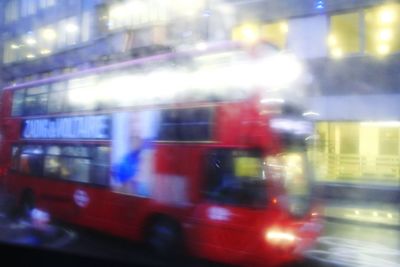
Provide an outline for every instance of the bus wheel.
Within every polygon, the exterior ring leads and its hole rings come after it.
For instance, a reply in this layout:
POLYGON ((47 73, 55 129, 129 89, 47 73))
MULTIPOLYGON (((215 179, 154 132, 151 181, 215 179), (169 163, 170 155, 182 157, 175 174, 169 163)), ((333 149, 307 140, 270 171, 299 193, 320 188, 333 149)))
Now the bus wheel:
POLYGON ((145 240, 148 247, 159 256, 163 258, 170 259, 176 259, 180 256, 183 256, 183 242, 181 230, 178 224, 172 220, 165 218, 159 218, 150 223, 150 224, 147 228, 145 240))
POLYGON ((25 218, 29 218, 30 216, 31 211, 34 209, 35 205, 35 200, 33 191, 29 189, 26 189, 21 195, 21 196, 18 208, 19 214, 20 217, 25 218))

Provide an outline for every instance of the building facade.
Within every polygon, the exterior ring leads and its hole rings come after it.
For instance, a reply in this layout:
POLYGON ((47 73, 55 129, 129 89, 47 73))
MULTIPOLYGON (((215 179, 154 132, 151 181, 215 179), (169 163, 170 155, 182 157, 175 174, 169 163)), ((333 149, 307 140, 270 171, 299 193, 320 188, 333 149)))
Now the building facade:
POLYGON ((233 31, 233 39, 261 38, 271 41, 278 47, 288 50, 304 60, 305 66, 311 73, 315 86, 309 94, 308 114, 315 120, 316 140, 312 153, 318 187, 322 196, 329 201, 326 216, 398 226, 400 221, 396 206, 400 199, 400 110, 398 106, 400 99, 400 76, 395 74, 400 71, 400 3, 396 1, 340 1, 336 0, 296 1, 254 1, 245 6, 244 1, 236 2, 239 6, 245 7, 237 18, 238 23, 233 31))

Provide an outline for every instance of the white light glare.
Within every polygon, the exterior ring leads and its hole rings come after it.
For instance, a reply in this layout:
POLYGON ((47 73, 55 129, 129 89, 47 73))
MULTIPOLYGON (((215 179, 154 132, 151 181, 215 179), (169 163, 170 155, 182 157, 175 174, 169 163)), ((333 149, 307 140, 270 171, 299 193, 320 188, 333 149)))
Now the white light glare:
POLYGON ((37 41, 33 38, 28 38, 25 40, 26 44, 31 45, 33 45, 37 43, 37 41))
POLYGON ((267 58, 260 63, 265 66, 259 66, 257 74, 258 72, 261 76, 258 78, 265 80, 266 84, 275 87, 284 87, 288 86, 292 83, 299 78, 303 71, 303 67, 299 61, 293 56, 288 54, 280 54, 278 55, 267 58))
POLYGON ((266 233, 266 239, 271 242, 286 242, 291 243, 295 241, 296 240, 296 236, 293 234, 288 232, 284 232, 279 230, 271 230, 266 233))
POLYGON ((207 48, 207 44, 203 42, 199 42, 201 43, 196 44, 196 49, 202 51, 206 50, 207 48))
POLYGON ((49 41, 53 41, 56 37, 56 32, 52 29, 50 28, 46 28, 48 29, 44 29, 42 33, 42 37, 46 40, 49 41))
POLYGON ((380 22, 383 24, 387 24, 392 23, 395 19, 395 11, 391 9, 388 8, 383 10, 380 13, 380 22))
POLYGON ((390 51, 390 47, 386 44, 382 44, 377 47, 377 52, 381 55, 385 55, 389 53, 390 51))
POLYGON ((50 52, 52 51, 48 49, 44 49, 40 51, 40 54, 45 55, 52 53, 50 52))
POLYGON ((284 103, 285 101, 284 99, 278 98, 265 98, 263 99, 259 102, 264 104, 268 103, 284 103))
POLYGON ((77 25, 72 23, 68 23, 65 27, 65 30, 70 33, 74 33, 78 31, 78 27, 77 25))
POLYGON ((276 119, 271 119, 270 124, 271 127, 279 131, 287 131, 292 132, 299 135, 304 134, 311 134, 313 130, 312 127, 312 123, 308 121, 295 120, 279 118, 274 118, 276 119))
POLYGON ((388 41, 392 39, 393 37, 393 32, 389 29, 385 29, 380 31, 378 36, 381 41, 388 41))
POLYGON ((305 112, 301 115, 306 116, 320 116, 320 114, 316 112, 310 111, 306 111, 308 112, 305 112))

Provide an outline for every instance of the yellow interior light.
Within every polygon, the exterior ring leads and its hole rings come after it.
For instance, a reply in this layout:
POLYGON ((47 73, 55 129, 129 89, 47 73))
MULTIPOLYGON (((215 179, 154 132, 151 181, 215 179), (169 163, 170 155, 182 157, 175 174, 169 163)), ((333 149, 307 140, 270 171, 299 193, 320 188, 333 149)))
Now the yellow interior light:
POLYGON ((118 18, 126 16, 128 13, 126 9, 125 9, 123 5, 119 5, 110 9, 109 14, 110 17, 113 18, 118 18))
POLYGON ((49 28, 45 29, 44 29, 42 33, 42 36, 45 40, 50 41, 54 40, 56 37, 56 33, 53 29, 49 28))
POLYGON ((235 175, 236 175, 240 177, 260 177, 261 169, 261 165, 259 159, 250 157, 239 157, 235 158, 234 163, 235 175))
POLYGON ((289 29, 288 24, 286 22, 282 22, 280 25, 280 29, 282 32, 283 33, 287 33, 289 29))
POLYGON ((332 51, 332 57, 335 58, 341 58, 343 57, 343 53, 342 49, 335 47, 337 48, 333 48, 332 51))
POLYGON ((13 49, 18 49, 19 47, 19 46, 15 44, 11 44, 10 48, 11 47, 13 49))
POLYGON ((378 46, 377 49, 377 53, 381 55, 387 55, 390 51, 390 47, 386 44, 382 44, 378 46))
POLYGON ((388 41, 392 39, 393 37, 393 32, 389 29, 384 29, 380 31, 378 37, 379 35, 379 40, 384 41, 388 41))
POLYGON ((45 55, 52 53, 51 52, 51 50, 47 49, 42 49, 40 52, 40 54, 45 55))
POLYGON ((328 45, 332 46, 336 46, 338 42, 337 43, 337 39, 335 35, 334 34, 330 34, 328 37, 328 45))
POLYGON ((26 57, 30 59, 35 58, 35 55, 33 54, 27 54, 26 57))
POLYGON ((394 10, 390 8, 385 8, 387 9, 383 9, 379 14, 379 21, 383 24, 389 24, 394 22, 395 18, 395 12, 394 10))
POLYGON ((25 40, 26 44, 31 45, 33 45, 37 43, 37 41, 33 38, 28 38, 25 40))
POLYGON ((77 25, 72 23, 68 23, 65 27, 65 30, 70 33, 73 33, 78 31, 78 27, 77 25))
POLYGON ((260 37, 259 27, 257 25, 253 24, 246 24, 242 26, 240 32, 242 42, 243 41, 249 43, 254 43, 258 41, 260 37))

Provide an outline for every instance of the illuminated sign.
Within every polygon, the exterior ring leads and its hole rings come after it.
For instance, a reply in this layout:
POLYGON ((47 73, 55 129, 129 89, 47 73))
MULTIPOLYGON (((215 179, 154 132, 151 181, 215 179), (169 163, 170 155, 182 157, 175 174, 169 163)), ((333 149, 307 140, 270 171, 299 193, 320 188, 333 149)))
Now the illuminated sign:
POLYGON ((210 207, 208 210, 208 215, 209 219, 217 221, 227 221, 229 220, 231 216, 231 212, 227 209, 219 207, 210 207))
POLYGON ((22 130, 21 134, 22 138, 29 139, 109 139, 110 135, 109 131, 110 117, 106 115, 94 115, 90 116, 80 116, 45 119, 28 119, 23 121, 22 130))
POLYGON ((86 191, 78 189, 78 190, 75 191, 73 198, 74 198, 74 202, 80 207, 86 207, 89 203, 90 199, 86 191))

